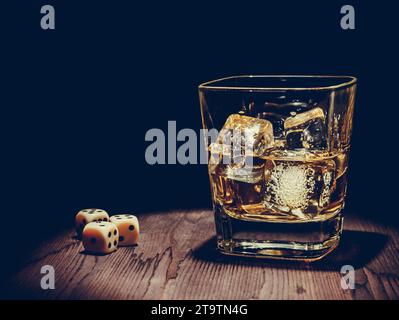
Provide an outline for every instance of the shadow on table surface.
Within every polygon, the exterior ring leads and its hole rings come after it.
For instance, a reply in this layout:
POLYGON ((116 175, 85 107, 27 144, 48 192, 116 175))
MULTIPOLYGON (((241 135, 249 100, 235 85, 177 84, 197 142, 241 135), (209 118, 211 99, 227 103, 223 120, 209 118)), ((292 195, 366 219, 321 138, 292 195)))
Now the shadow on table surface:
POLYGON ((192 254, 194 259, 203 260, 211 263, 230 264, 245 264, 263 267, 295 269, 306 269, 326 271, 340 271, 341 267, 346 264, 351 265, 356 269, 363 267, 376 258, 385 246, 388 240, 387 236, 379 233, 364 231, 344 230, 339 247, 333 252, 320 261, 310 263, 295 261, 248 258, 244 257, 223 255, 216 248, 216 238, 214 237, 208 240, 194 250, 192 254))

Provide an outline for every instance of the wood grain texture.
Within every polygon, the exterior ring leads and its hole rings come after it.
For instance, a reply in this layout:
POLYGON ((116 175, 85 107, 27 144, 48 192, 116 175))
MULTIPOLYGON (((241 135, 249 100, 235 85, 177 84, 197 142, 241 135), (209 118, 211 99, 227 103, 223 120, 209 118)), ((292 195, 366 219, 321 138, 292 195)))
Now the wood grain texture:
POLYGON ((399 239, 398 232, 395 228, 378 224, 348 215, 345 222, 345 230, 340 247, 332 254, 323 260, 312 264, 274 261, 224 256, 215 251, 213 215, 210 211, 195 210, 157 213, 140 216, 141 236, 140 244, 135 247, 119 248, 115 253, 105 256, 96 256, 85 254, 80 242, 73 237, 73 230, 61 234, 51 241, 41 245, 36 250, 9 282, 9 287, 15 298, 56 299, 399 299, 399 239), (51 265, 55 268, 56 284, 55 290, 41 290, 40 285, 40 270, 43 265, 51 265), (342 290, 340 283, 341 279, 340 268, 347 263, 355 267, 356 290, 342 290))

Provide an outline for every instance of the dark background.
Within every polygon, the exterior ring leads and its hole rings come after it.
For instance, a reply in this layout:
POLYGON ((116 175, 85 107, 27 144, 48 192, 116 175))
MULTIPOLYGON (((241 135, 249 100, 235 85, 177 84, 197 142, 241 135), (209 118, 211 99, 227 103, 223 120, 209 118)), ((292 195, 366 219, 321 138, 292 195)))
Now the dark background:
POLYGON ((177 2, 95 1, 18 1, 0 4, 1 52, 0 90, 1 122, 1 212, 3 220, 4 258, 3 269, 11 270, 25 251, 65 226, 72 226, 75 213, 81 208, 98 207, 114 213, 122 211, 137 213, 183 208, 210 207, 209 184, 205 165, 166 165, 150 166, 145 163, 144 152, 149 143, 144 141, 145 132, 151 128, 166 129, 168 120, 176 120, 178 128, 200 129, 201 125, 197 88, 200 83, 225 76, 243 74, 320 74, 353 75, 359 78, 350 164, 347 214, 359 214, 392 223, 398 223, 397 195, 396 134, 399 128, 397 62, 397 11, 386 2, 320 1, 215 1, 211 3, 196 1, 177 2), (43 31, 40 27, 40 7, 45 4, 53 4, 56 11, 56 31, 43 31), (339 23, 343 4, 353 4, 356 11, 356 30, 341 30, 339 23))

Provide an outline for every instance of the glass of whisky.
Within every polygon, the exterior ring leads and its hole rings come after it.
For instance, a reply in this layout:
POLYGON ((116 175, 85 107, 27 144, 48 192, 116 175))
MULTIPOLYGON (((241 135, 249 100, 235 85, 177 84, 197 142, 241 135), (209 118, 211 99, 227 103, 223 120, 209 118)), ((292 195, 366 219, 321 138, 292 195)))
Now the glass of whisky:
POLYGON ((202 120, 208 153, 208 166, 215 219, 218 249, 223 253, 233 255, 312 261, 322 258, 337 247, 342 232, 343 214, 347 182, 347 170, 357 78, 347 76, 237 76, 207 82, 199 86, 199 92, 202 120))

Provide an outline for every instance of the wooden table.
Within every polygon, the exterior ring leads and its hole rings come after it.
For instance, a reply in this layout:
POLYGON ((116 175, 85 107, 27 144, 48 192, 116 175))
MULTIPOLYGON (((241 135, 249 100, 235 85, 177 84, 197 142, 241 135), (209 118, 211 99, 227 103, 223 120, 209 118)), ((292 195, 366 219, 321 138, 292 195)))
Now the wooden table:
POLYGON ((207 210, 195 210, 149 214, 139 216, 142 231, 140 244, 136 247, 118 249, 116 253, 106 256, 96 256, 85 254, 80 241, 74 238, 73 230, 65 231, 51 241, 41 244, 9 282, 10 288, 17 298, 54 299, 399 299, 399 238, 397 229, 347 215, 345 222, 345 229, 341 245, 336 252, 321 261, 312 264, 250 259, 220 255, 215 249, 213 214, 207 210), (40 285, 40 270, 43 265, 51 265, 55 268, 56 290, 41 290, 40 285), (340 283, 341 277, 340 268, 347 263, 355 267, 356 290, 343 290, 340 283))

